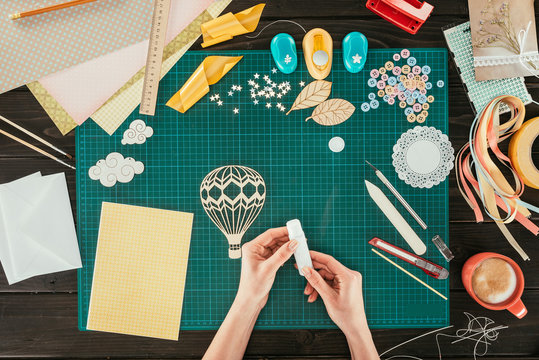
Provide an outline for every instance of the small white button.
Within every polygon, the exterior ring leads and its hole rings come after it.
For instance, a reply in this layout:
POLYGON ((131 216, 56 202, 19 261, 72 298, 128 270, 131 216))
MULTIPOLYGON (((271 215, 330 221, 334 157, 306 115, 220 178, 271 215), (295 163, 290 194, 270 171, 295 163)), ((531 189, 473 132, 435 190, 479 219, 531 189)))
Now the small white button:
POLYGON ((337 136, 338 137, 334 137, 330 140, 328 145, 329 145, 330 150, 337 153, 342 151, 345 147, 345 143, 343 139, 342 138, 337 136))

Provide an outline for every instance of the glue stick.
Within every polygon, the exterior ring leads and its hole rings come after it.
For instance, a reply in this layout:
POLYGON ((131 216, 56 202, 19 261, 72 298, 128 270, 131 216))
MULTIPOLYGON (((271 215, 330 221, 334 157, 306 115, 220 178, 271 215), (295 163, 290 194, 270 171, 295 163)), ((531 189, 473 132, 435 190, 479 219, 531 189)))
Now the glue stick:
POLYGON ((300 276, 304 276, 302 269, 306 266, 312 268, 313 267, 306 238, 304 233, 300 222, 297 218, 286 223, 290 240, 294 239, 298 242, 298 246, 294 253, 295 260, 297 264, 300 276))

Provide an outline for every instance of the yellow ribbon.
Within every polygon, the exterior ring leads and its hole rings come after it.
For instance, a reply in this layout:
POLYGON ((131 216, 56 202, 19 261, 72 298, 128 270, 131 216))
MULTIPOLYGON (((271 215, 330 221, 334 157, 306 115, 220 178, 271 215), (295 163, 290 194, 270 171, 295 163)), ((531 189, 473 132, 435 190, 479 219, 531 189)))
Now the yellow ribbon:
POLYGON ((236 14, 228 13, 207 22, 201 25, 201 30, 204 42, 202 44, 203 48, 232 39, 233 36, 240 35, 254 31, 258 25, 262 11, 266 4, 261 3, 236 14))
POLYGON ((200 65, 177 93, 170 98, 166 105, 182 113, 184 113, 210 91, 208 86, 216 83, 241 60, 243 56, 234 57, 226 56, 207 56, 200 65))

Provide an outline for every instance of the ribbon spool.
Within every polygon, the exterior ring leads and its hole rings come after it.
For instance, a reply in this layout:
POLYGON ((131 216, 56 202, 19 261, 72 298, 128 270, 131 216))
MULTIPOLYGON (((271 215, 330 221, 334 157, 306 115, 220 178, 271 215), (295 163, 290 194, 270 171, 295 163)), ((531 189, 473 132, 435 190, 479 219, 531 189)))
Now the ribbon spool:
POLYGON ((535 165, 532 158, 532 150, 533 144, 537 139, 539 135, 539 117, 536 117, 525 122, 520 129, 512 136, 509 147, 509 156, 515 169, 525 184, 526 185, 539 190, 539 170, 535 165))

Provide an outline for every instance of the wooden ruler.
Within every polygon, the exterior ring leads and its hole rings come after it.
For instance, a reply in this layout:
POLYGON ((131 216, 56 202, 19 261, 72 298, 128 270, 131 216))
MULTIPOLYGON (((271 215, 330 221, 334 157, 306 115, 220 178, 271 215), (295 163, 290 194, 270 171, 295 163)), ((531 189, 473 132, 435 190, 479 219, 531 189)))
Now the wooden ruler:
POLYGON ((161 72, 162 60, 165 43, 168 20, 170 9, 171 0, 155 0, 148 50, 142 94, 141 103, 139 113, 153 116, 155 112, 159 84, 161 72))

